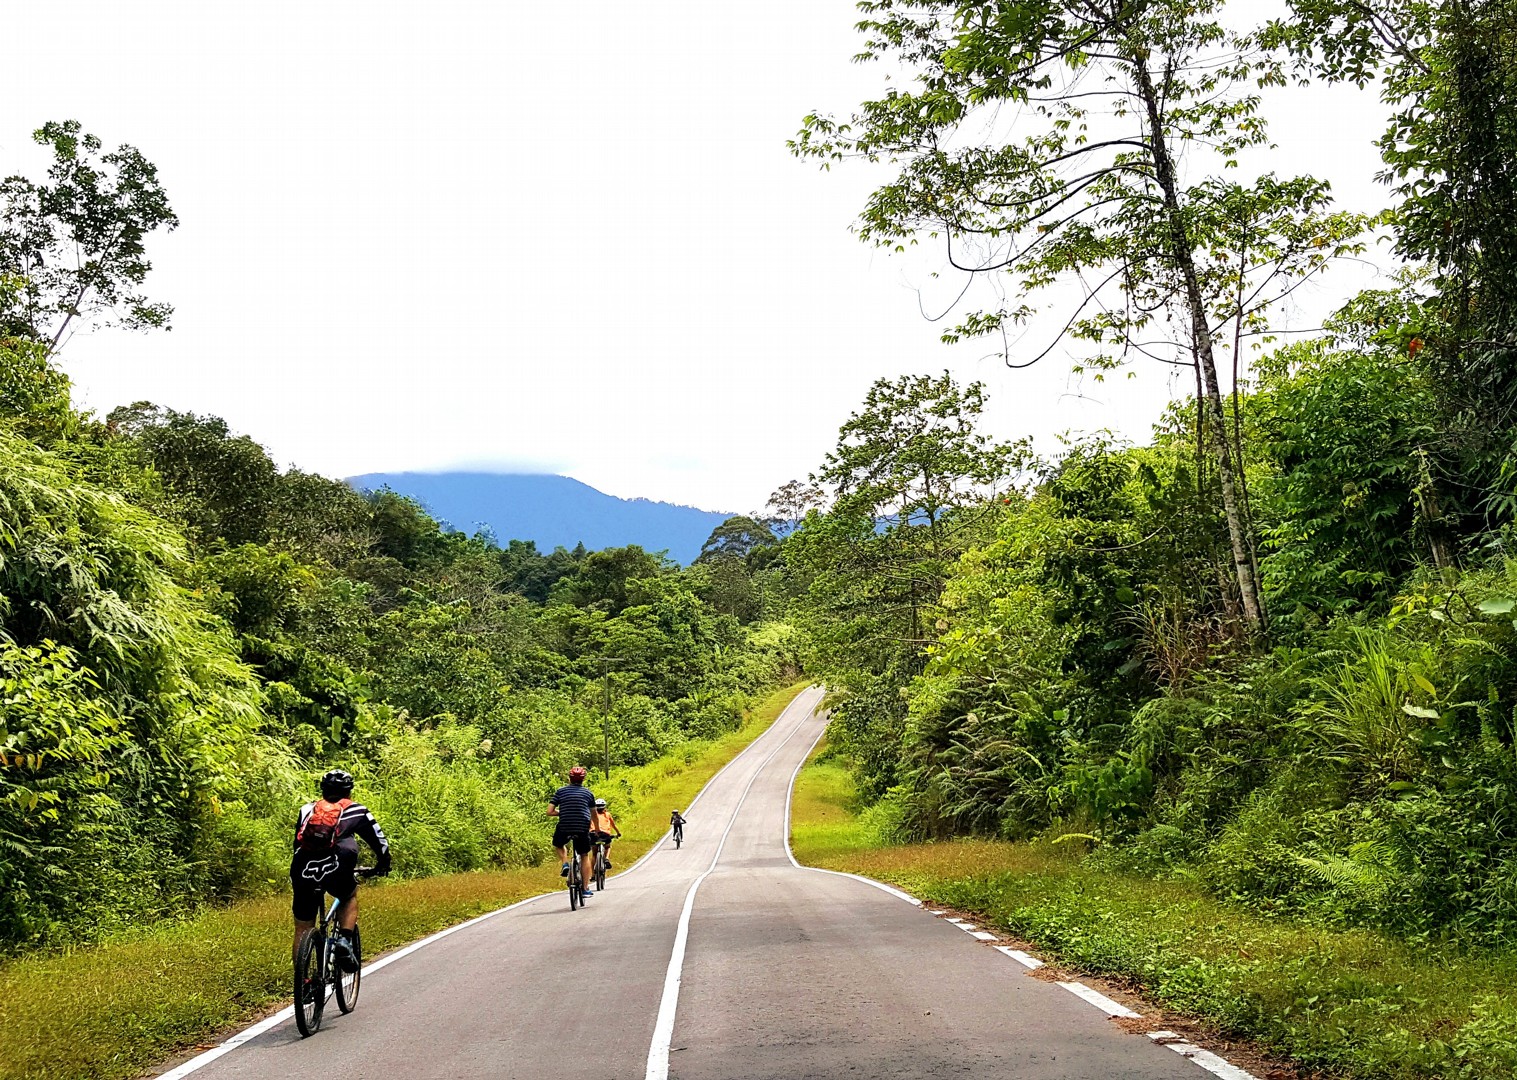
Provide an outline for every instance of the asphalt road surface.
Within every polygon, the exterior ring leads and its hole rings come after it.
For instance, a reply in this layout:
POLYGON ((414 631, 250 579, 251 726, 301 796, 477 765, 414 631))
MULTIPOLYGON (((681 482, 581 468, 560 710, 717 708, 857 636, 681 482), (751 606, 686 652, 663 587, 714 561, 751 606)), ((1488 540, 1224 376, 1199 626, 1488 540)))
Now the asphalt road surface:
POLYGON ((790 779, 826 722, 814 712, 820 692, 807 690, 686 809, 685 845, 677 851, 667 838, 640 864, 613 877, 582 911, 570 912, 566 891, 526 903, 428 945, 364 979, 359 1009, 343 1017, 330 1002, 322 1030, 303 1041, 289 1020, 193 1072, 197 1080, 288 1077, 401 1080, 412 1078, 716 1078, 975 1077, 1207 1080, 1202 1069, 1142 1036, 1123 1032, 1096 1009, 942 920, 867 882, 793 866, 784 841, 790 779))

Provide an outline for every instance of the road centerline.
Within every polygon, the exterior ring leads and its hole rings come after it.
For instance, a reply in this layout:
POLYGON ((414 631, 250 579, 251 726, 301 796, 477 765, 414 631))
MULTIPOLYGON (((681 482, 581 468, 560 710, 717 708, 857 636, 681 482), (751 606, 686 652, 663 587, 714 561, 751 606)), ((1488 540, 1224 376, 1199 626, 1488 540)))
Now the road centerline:
MULTIPOLYGON (((743 789, 720 839, 710 865, 692 883, 687 893, 677 927, 646 1065, 645 1080, 667 1080, 669 1072, 669 1058, 690 923, 698 888, 717 867, 729 836, 740 815, 749 793, 770 762, 791 740, 814 710, 809 704, 804 715, 758 766, 743 789)), ((804 693, 795 698, 781 715, 781 719, 803 699, 804 693)))

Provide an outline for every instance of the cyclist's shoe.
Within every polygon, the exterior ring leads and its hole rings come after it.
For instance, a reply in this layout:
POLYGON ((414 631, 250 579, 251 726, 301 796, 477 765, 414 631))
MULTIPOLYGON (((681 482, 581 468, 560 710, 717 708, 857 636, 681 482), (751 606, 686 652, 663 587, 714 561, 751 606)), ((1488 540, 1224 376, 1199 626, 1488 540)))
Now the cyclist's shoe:
POLYGON ((609 870, 613 868, 613 863, 607 858, 605 862, 605 868, 609 870))
POLYGON ((351 973, 357 971, 359 967, 358 959, 354 951, 351 937, 343 932, 335 937, 335 960, 340 970, 346 973, 351 973))
POLYGON ((594 890, 587 887, 582 890, 581 895, 582 899, 588 898, 594 895, 594 890))
POLYGON ((569 873, 569 864, 566 862, 561 865, 561 869, 560 876, 567 878, 569 873))

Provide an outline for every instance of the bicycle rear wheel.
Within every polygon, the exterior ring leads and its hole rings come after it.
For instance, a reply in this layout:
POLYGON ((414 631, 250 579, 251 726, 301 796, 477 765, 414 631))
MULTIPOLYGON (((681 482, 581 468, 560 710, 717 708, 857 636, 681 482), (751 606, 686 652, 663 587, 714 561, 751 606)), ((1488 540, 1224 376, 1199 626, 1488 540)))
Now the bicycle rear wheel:
POLYGON ((571 911, 578 909, 582 900, 581 891, 579 857, 577 853, 571 853, 571 866, 568 881, 568 885, 571 911))
POLYGON ((326 997, 325 936, 315 929, 306 932, 301 941, 294 964, 294 1009, 298 1031, 302 1037, 308 1037, 319 1030, 326 997))
POLYGON ((598 848, 594 867, 595 873, 595 887, 597 891, 603 891, 605 887, 605 879, 606 863, 605 850, 598 848))
POLYGON ((362 957, 359 931, 356 925, 351 933, 351 943, 356 963, 355 970, 348 972, 337 969, 335 982, 337 1003, 341 1012, 345 1014, 350 1013, 356 1006, 361 985, 362 965, 362 957))
POLYGON ((679 849, 682 842, 682 831, 676 830, 674 834, 674 840, 676 848, 679 849))

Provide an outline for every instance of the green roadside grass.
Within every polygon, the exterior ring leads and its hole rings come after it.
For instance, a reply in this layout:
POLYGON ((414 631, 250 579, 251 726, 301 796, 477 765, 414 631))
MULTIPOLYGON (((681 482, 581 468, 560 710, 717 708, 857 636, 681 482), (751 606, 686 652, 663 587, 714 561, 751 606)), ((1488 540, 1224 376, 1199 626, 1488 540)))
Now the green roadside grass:
POLYGON ((799 775, 792 809, 792 843, 796 858, 805 864, 858 873, 899 886, 920 898, 970 912, 1071 968, 1136 982, 1153 1001, 1209 1023, 1228 1035, 1245 1037, 1327 1075, 1369 1078, 1450 1077, 1511 1080, 1517 1072, 1517 953, 1477 954, 1403 942, 1365 931, 1332 929, 1261 914, 1213 899, 1193 884, 1112 873, 1084 866, 1077 856, 1049 846, 983 841, 896 845, 882 843, 868 822, 851 811, 854 791, 847 769, 834 760, 813 761, 799 775))
MULTIPOLYGON (((225 1029, 248 1021, 288 998, 291 921, 288 896, 278 895, 212 911, 132 937, 59 954, 19 959, 0 966, 0 1080, 127 1080, 174 1054, 198 1047, 225 1029)), ((362 921, 365 952, 371 957, 488 911, 561 886, 552 860, 540 866, 369 884, 362 888, 362 921)), ((665 832, 670 807, 683 808, 715 773, 767 728, 805 684, 798 684, 774 693, 749 712, 741 728, 719 739, 690 746, 685 754, 613 773, 610 784, 591 785, 621 811, 620 867, 628 867, 665 832)))

